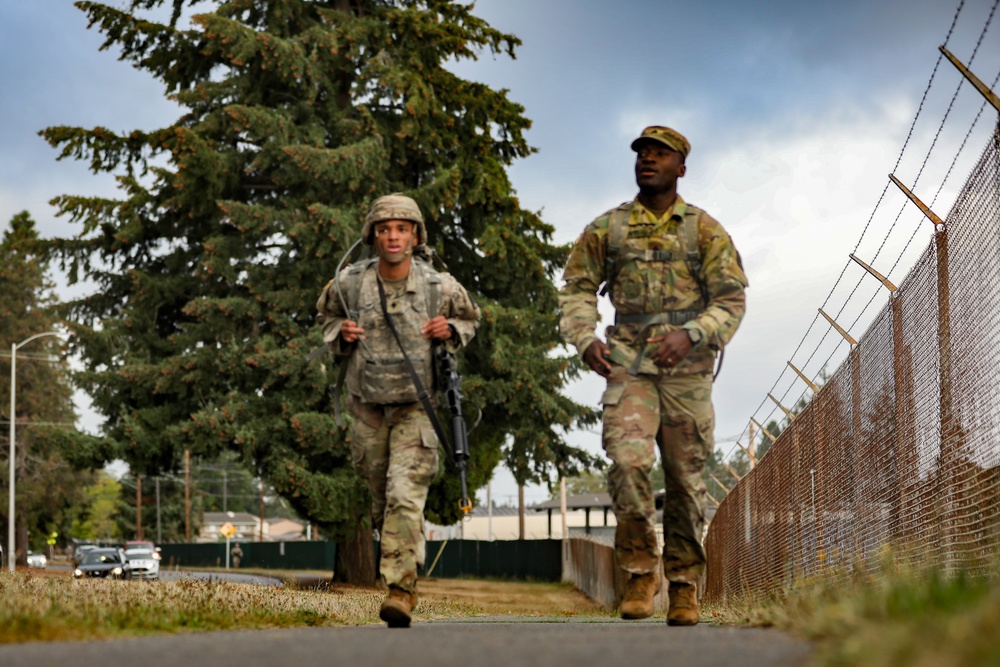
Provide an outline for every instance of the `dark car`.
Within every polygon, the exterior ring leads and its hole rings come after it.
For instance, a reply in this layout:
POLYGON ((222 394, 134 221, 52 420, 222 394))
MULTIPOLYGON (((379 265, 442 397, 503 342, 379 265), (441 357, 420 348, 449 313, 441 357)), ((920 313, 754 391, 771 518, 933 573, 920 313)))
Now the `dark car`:
POLYGON ((84 555, 89 551, 98 548, 98 545, 90 544, 84 544, 76 547, 73 554, 73 564, 74 568, 78 567, 82 561, 84 555))
POLYGON ((98 578, 131 579, 132 575, 131 569, 122 549, 118 548, 98 548, 87 551, 73 573, 73 578, 98 578))

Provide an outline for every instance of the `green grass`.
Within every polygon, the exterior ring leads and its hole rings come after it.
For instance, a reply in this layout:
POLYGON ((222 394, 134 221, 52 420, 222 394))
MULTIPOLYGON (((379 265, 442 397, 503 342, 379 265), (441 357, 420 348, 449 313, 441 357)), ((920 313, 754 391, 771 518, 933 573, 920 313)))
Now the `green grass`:
POLYGON ((817 643, 819 662, 832 667, 976 667, 983 665, 1000 665, 1000 576, 974 577, 960 575, 946 577, 939 570, 929 569, 920 571, 899 567, 888 554, 877 572, 865 572, 859 567, 852 576, 837 573, 798 582, 792 589, 769 596, 747 596, 723 606, 715 605, 705 610, 714 620, 728 624, 745 624, 774 627, 792 631, 817 643))
MULTIPOLYGON (((39 641, 72 640, 197 631, 344 625, 362 625, 379 622, 377 613, 384 594, 375 589, 298 590, 286 587, 270 587, 219 582, 141 582, 88 580, 3 573, 0 580, 0 644, 39 641)), ((480 612, 477 607, 464 602, 427 600, 421 602, 414 616, 415 620, 473 615, 480 612)))

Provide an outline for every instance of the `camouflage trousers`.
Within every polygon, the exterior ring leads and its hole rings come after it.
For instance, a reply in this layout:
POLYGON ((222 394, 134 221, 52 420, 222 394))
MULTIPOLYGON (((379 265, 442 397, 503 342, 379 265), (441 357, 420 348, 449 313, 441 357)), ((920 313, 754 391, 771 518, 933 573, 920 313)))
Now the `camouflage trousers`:
POLYGON ((705 554, 702 542, 707 493, 701 474, 714 445, 714 411, 711 401, 712 377, 707 374, 680 376, 658 375, 629 375, 624 367, 615 365, 602 400, 604 408, 603 446, 612 463, 609 473, 609 489, 617 522, 614 552, 619 566, 627 572, 639 574, 651 572, 659 565, 660 552, 655 529, 656 517, 651 478, 658 445, 665 475, 665 493, 663 513, 663 569, 669 581, 696 583, 705 569, 705 554))
POLYGON ((384 583, 411 592, 416 590, 417 570, 425 561, 424 509, 430 485, 438 470, 438 442, 432 426, 420 403, 390 406, 367 404, 352 397, 350 403, 352 416, 351 449, 354 468, 367 485, 371 493, 373 522, 381 537, 380 575, 384 583))

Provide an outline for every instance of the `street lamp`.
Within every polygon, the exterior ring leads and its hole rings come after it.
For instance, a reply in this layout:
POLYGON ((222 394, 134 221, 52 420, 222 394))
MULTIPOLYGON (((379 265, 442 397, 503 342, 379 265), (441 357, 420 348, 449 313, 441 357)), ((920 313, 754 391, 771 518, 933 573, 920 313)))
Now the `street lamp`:
POLYGON ((9 494, 8 561, 9 573, 15 573, 15 448, 16 372, 16 354, 18 349, 36 339, 48 336, 61 336, 59 332, 49 331, 34 335, 18 343, 12 343, 11 348, 10 412, 9 417, 9 446, 10 450, 9 471, 9 494))

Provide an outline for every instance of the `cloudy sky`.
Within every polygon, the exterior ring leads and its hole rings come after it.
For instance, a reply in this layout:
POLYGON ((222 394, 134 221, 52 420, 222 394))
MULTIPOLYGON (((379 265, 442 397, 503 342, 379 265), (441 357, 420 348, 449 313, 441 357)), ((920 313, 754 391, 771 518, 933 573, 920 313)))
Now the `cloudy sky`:
MULTIPOLYGON (((523 39, 516 59, 485 57, 454 66, 462 76, 507 89, 534 123, 527 139, 539 152, 515 164, 509 173, 524 207, 537 211, 556 228, 556 242, 571 242, 596 215, 635 195, 629 142, 648 124, 667 124, 686 134, 693 146, 680 194, 720 219, 741 251, 749 278, 748 315, 728 350, 715 393, 718 447, 729 454, 752 417, 763 424, 782 415, 766 397, 770 391, 790 407, 805 389, 785 364, 790 360, 812 378, 837 366, 847 347, 816 314, 821 306, 858 338, 887 298, 884 289, 847 258, 853 252, 899 284, 931 237, 931 228, 886 179, 892 172, 944 215, 987 139, 997 116, 987 110, 973 126, 983 100, 938 53, 942 43, 990 84, 1000 72, 1000 24, 983 31, 996 8, 996 0, 679 1, 669 0, 478 0, 475 12, 497 28, 523 39)), ((28 209, 45 235, 73 233, 47 202, 59 194, 110 194, 111 178, 90 174, 82 163, 60 162, 36 133, 49 125, 106 126, 116 131, 169 125, 178 113, 155 81, 99 49, 102 40, 68 0, 0 2, 0 224, 28 209)), ((596 405, 603 386, 596 375, 567 388, 576 399, 596 405)), ((492 493, 501 503, 517 497, 511 476, 498 471, 492 493)), ((601 449, 597 433, 573 433, 572 441, 595 452, 601 449)), ((544 488, 528 488, 529 503, 547 498, 544 488)), ((81 402, 85 427, 98 423, 81 402)))

